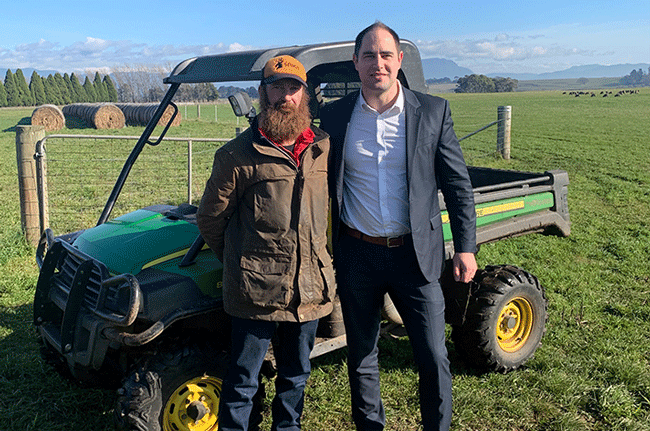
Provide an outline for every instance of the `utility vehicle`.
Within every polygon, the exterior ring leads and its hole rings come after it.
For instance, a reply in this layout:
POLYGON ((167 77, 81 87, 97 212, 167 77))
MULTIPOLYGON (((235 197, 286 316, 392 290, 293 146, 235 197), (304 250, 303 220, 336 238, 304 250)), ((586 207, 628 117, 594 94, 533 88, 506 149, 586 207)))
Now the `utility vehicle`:
MULTIPOLYGON (((353 41, 250 51, 198 57, 181 62, 164 81, 169 87, 156 112, 128 157, 96 225, 78 232, 57 234, 45 228, 35 256, 40 269, 34 301, 34 321, 41 339, 43 355, 60 370, 82 383, 119 388, 115 412, 122 429, 211 430, 218 429, 218 405, 229 349, 229 318, 222 310, 221 291, 222 265, 200 237, 196 222, 196 207, 187 203, 173 206, 147 202, 143 208, 111 220, 111 213, 133 164, 146 145, 159 145, 170 124, 155 143, 150 140, 152 132, 168 105, 178 112, 172 98, 180 86, 187 83, 260 81, 265 62, 276 55, 291 54, 306 67, 314 117, 318 122, 318 110, 331 88, 344 92, 359 81, 352 62, 353 41)), ((480 269, 471 284, 454 283, 448 274, 443 280, 447 306, 446 320, 453 326, 452 339, 461 356, 476 367, 504 372, 517 369, 535 353, 545 331, 547 300, 539 279, 525 270, 507 264, 480 269)), ((477 208, 478 243, 482 244, 533 232, 566 236, 571 232, 567 200, 568 175, 563 171, 535 173, 469 167, 477 208)), ((316 357, 345 346, 346 341, 339 308, 320 322, 317 344, 311 356, 316 357)), ((413 43, 403 40, 404 59, 398 79, 409 89, 427 92, 419 52, 413 43)), ((246 98, 240 95, 230 100, 238 115, 255 116, 246 98)), ((384 310, 389 328, 399 324, 399 316, 388 300, 384 310)), ((443 214, 447 260, 453 255, 451 232, 443 214)), ((273 358, 270 350, 266 370, 272 374, 273 358)))

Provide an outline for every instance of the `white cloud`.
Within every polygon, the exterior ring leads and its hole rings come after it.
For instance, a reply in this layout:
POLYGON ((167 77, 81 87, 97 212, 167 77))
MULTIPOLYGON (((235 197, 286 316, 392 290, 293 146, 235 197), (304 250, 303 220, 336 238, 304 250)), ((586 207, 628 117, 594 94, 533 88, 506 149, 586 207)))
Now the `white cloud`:
POLYGON ((424 57, 442 57, 458 61, 482 59, 501 61, 516 61, 540 57, 551 56, 590 55, 593 51, 577 48, 568 48, 555 45, 545 46, 538 43, 534 45, 528 45, 521 42, 521 38, 504 34, 500 34, 490 39, 477 39, 434 41, 418 41, 417 44, 424 57))
POLYGON ((252 46, 248 46, 242 45, 238 43, 234 43, 229 45, 227 52, 239 52, 253 49, 253 47, 252 46))
MULTIPOLYGON (((648 61, 647 45, 633 42, 647 39, 648 22, 642 20, 635 23, 612 23, 605 26, 572 24, 558 25, 518 32, 504 31, 459 36, 443 40, 420 40, 416 42, 423 58, 438 57, 452 60, 479 73, 488 73, 505 71, 520 72, 537 72, 557 70, 573 65, 594 63, 609 64, 648 61)), ((84 39, 64 45, 44 39, 10 48, 0 46, 0 67, 14 69, 31 67, 43 70, 69 71, 117 67, 127 65, 170 66, 192 57, 253 49, 257 47, 236 42, 193 45, 154 45, 123 40, 113 40, 87 36, 84 39)))
POLYGON ((78 41, 66 46, 42 39, 34 43, 17 45, 12 49, 0 49, 0 67, 12 69, 31 67, 44 70, 57 70, 62 72, 76 70, 105 70, 127 64, 141 64, 157 66, 164 64, 174 64, 191 57, 221 53, 228 51, 251 49, 240 44, 234 43, 227 47, 223 43, 200 45, 150 45, 123 40, 108 40, 91 37, 87 37, 82 41, 78 41))

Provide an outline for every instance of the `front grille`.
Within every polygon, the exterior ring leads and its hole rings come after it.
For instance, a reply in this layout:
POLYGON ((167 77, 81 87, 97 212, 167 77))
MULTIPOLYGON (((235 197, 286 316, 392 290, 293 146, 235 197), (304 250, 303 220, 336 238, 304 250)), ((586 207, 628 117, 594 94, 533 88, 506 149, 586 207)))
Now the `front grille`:
POLYGON ((49 249, 42 262, 34 300, 34 323, 41 328, 41 333, 60 353, 85 352, 94 341, 96 324, 100 322, 122 326, 131 326, 135 320, 140 306, 141 294, 137 279, 132 274, 122 274, 112 277, 104 264, 77 249, 65 240, 57 238, 48 245, 49 249), (92 317, 95 323, 91 324, 85 317, 92 317))
MULTIPOLYGON (((75 254, 68 249, 61 257, 58 267, 58 272, 52 279, 52 287, 57 289, 62 297, 67 301, 74 278, 81 264, 93 258, 82 255, 77 249, 75 254)), ((106 277, 102 276, 103 265, 96 261, 92 260, 93 262, 91 273, 84 288, 84 304, 88 309, 93 310, 97 309, 99 299, 101 284, 106 277)), ((56 292, 51 291, 50 295, 56 295, 56 292)), ((114 297, 116 292, 112 292, 114 297)))
MULTIPOLYGON (((51 278, 50 291, 50 298, 56 302, 68 303, 70 294, 75 278, 79 273, 80 267, 84 264, 90 268, 90 274, 85 281, 83 286, 75 287, 83 289, 83 305, 90 310, 96 310, 99 306, 100 294, 102 283, 108 276, 108 271, 102 263, 94 259, 65 242, 59 242, 63 245, 63 249, 58 258, 55 271, 51 278)), ((107 292, 108 296, 115 298, 117 287, 111 287, 112 292, 107 292)))
POLYGON ((105 320, 130 325, 135 317, 139 303, 140 292, 137 279, 128 273, 112 277, 104 264, 74 247, 70 243, 56 238, 52 243, 42 265, 35 297, 35 314, 37 325, 39 316, 41 321, 47 321, 57 324, 62 319, 72 319, 84 308, 105 320), (52 305, 63 313, 55 313, 52 305))

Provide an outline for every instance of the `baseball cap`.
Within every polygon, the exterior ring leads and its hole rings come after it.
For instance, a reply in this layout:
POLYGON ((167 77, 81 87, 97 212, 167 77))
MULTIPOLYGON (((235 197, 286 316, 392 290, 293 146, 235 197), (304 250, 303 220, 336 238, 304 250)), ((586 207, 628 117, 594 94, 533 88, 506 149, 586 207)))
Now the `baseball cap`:
POLYGON ((306 80, 307 80, 306 72, 304 67, 298 60, 291 56, 287 55, 282 55, 270 59, 266 64, 263 71, 263 75, 262 84, 269 84, 281 79, 288 78, 294 79, 307 86, 306 80))

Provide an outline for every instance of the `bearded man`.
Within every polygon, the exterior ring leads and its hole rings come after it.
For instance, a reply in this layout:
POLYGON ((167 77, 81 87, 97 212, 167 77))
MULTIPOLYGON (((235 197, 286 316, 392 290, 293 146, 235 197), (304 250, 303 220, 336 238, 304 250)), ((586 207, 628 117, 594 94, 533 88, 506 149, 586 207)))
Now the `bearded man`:
POLYGON ((311 370, 309 356, 313 347, 318 319, 331 313, 335 290, 332 261, 326 249, 328 198, 327 170, 329 136, 311 124, 305 69, 294 57, 284 55, 267 61, 259 89, 261 110, 249 129, 216 151, 211 176, 207 183, 198 211, 197 220, 201 234, 223 264, 223 302, 225 311, 232 317, 232 345, 230 366, 223 384, 219 412, 219 431, 248 430, 254 397, 258 388, 258 376, 272 336, 277 333, 278 344, 273 346, 277 366, 276 393, 272 406, 273 424, 271 430, 299 430, 304 398, 304 389, 311 370))

